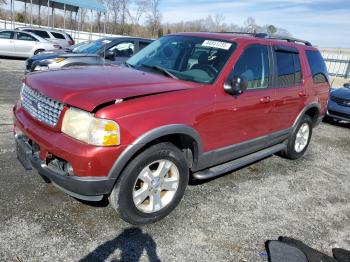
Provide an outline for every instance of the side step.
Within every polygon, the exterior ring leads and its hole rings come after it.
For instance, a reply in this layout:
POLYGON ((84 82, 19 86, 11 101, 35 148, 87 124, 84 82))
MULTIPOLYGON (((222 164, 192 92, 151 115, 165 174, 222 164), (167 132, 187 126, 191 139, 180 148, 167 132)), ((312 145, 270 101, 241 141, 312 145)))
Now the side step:
POLYGON ((281 150, 285 149, 286 145, 285 143, 281 143, 254 153, 234 160, 217 166, 215 166, 206 170, 200 171, 193 174, 194 178, 198 179, 199 180, 209 179, 226 173, 247 165, 257 161, 281 151, 281 150))

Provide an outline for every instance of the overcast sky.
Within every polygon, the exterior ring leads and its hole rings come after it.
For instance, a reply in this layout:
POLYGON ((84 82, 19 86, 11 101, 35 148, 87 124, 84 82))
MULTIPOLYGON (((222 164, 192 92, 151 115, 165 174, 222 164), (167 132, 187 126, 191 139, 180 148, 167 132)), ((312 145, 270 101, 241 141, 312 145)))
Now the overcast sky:
POLYGON ((250 16, 254 18, 259 25, 272 24, 287 29, 294 37, 301 38, 311 41, 315 45, 323 47, 341 47, 350 48, 350 0, 246 0, 242 1, 234 0, 163 0, 161 3, 161 9, 163 17, 163 22, 177 22, 182 20, 187 21, 195 19, 204 18, 208 15, 222 14, 226 18, 224 22, 229 24, 234 23, 240 25, 250 16))

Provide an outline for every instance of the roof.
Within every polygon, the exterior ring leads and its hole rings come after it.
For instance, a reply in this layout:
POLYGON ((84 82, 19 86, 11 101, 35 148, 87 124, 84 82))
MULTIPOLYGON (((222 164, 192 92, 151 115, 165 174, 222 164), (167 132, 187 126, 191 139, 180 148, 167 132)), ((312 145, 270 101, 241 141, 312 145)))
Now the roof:
POLYGON ((50 28, 45 27, 33 26, 32 27, 28 26, 29 27, 26 26, 22 27, 17 27, 16 30, 22 30, 27 29, 36 30, 47 31, 60 33, 67 34, 62 30, 61 30, 50 28))
POLYGON ((253 34, 241 32, 186 32, 182 33, 177 33, 173 35, 184 35, 200 37, 205 37, 214 39, 230 41, 234 41, 240 39, 250 40, 257 39, 264 41, 274 41, 279 42, 283 41, 288 43, 289 44, 293 45, 294 44, 300 44, 311 48, 312 46, 310 42, 299 39, 293 38, 294 37, 273 36, 269 36, 271 35, 261 33, 253 34))
MULTIPOLYGON (((68 11, 72 11, 77 12, 79 8, 82 8, 96 11, 101 12, 106 12, 107 10, 103 3, 97 0, 83 0, 85 1, 77 0, 49 0, 49 6, 52 7, 63 10, 64 8, 68 11), (65 7, 63 6, 66 5, 65 7)), ((32 3, 36 5, 47 6, 47 1, 37 0, 32 0, 32 3)), ((28 0, 18 0, 16 1, 27 2, 28 4, 28 0)))

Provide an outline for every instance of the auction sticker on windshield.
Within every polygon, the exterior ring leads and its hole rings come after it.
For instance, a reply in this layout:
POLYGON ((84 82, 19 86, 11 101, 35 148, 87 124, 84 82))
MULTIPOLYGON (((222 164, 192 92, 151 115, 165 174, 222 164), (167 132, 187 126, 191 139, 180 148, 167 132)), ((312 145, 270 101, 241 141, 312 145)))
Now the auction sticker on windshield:
POLYGON ((232 44, 230 43, 219 41, 209 40, 205 40, 202 44, 202 46, 207 47, 218 48, 220 49, 229 50, 232 44))

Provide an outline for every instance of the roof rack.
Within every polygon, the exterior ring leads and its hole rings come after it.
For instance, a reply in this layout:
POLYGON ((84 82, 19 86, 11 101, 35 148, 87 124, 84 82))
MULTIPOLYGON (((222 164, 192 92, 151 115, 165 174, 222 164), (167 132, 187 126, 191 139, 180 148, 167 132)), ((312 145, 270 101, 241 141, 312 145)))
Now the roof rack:
POLYGON ((217 33, 236 34, 246 35, 250 35, 257 38, 273 39, 278 40, 284 40, 288 42, 301 43, 306 45, 307 46, 312 46, 312 44, 308 41, 303 40, 291 37, 274 35, 270 35, 266 33, 257 33, 239 32, 217 32, 217 33))
POLYGON ((265 34, 266 36, 267 37, 263 37, 261 38, 273 39, 280 40, 284 40, 288 42, 301 43, 306 45, 307 46, 312 46, 312 44, 308 41, 303 40, 291 37, 279 36, 273 36, 265 34))

